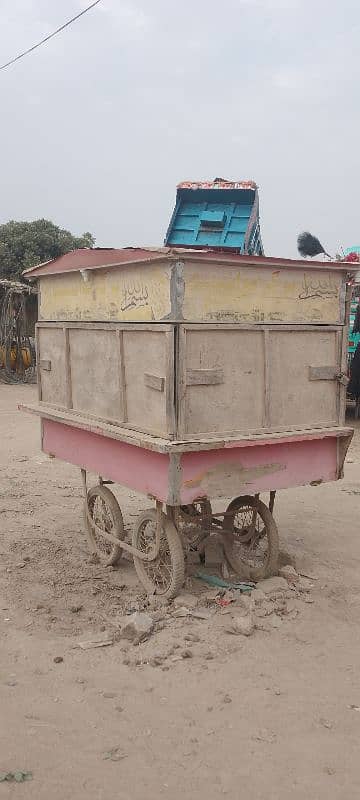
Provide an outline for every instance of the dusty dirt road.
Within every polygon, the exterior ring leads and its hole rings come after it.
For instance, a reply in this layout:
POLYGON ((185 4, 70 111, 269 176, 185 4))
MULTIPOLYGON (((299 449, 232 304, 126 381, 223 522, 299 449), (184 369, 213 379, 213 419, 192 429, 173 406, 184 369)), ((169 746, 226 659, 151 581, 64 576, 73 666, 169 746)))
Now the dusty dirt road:
MULTIPOLYGON (((0 635, 0 771, 31 770, 34 779, 22 784, 0 783, 0 797, 20 797, 26 800, 144 800, 188 798, 214 800, 225 795, 261 800, 313 800, 358 799, 360 772, 358 749, 360 730, 359 629, 360 595, 360 429, 349 454, 344 481, 337 484, 281 492, 275 509, 283 546, 296 554, 298 570, 316 577, 310 592, 295 604, 295 613, 281 618, 275 628, 258 630, 249 638, 226 634, 226 614, 212 615, 209 620, 176 619, 137 648, 121 640, 105 648, 82 651, 77 642, 113 629, 116 617, 145 600, 129 562, 112 571, 90 564, 82 521, 80 481, 77 470, 41 455, 37 420, 17 411, 17 403, 33 399, 36 388, 0 386, 0 635)), ((149 504, 145 499, 121 490, 118 494, 129 527, 138 511, 149 504)))

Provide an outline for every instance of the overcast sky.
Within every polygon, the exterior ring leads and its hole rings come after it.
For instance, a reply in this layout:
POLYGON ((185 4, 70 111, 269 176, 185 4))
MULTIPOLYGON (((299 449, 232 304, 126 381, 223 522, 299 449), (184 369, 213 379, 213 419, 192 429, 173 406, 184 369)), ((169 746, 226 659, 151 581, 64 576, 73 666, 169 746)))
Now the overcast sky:
MULTIPOLYGON (((296 256, 296 236, 304 228, 316 234, 330 253, 360 242, 360 125, 360 0, 282 0, 105 0, 53 40, 0 74, 1 129, 1 188, 0 221, 46 217, 77 234, 89 229, 101 246, 161 245, 174 203, 176 184, 183 179, 255 179, 259 187, 262 236, 267 255, 296 256)), ((0 59, 2 63, 39 40, 88 5, 91 0, 0 0, 0 59)))

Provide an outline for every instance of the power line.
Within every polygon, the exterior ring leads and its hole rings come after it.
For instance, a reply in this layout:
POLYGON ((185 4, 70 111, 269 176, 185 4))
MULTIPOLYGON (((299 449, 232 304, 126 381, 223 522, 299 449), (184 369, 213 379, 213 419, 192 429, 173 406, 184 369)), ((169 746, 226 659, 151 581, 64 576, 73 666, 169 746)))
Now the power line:
POLYGON ((100 0, 95 0, 94 2, 82 11, 53 32, 31 47, 25 51, 21 53, 6 63, 0 66, 0 71, 8 67, 16 62, 36 49, 51 39, 70 25, 90 10, 99 3, 102 1, 100 0))

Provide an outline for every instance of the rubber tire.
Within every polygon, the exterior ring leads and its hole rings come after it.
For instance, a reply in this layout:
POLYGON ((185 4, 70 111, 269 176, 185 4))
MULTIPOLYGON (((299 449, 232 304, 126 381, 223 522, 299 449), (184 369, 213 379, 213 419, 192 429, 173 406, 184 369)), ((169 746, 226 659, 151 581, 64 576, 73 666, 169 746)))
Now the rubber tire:
MULTIPOLYGON (((164 533, 167 539, 170 555, 172 567, 172 574, 170 584, 165 592, 158 592, 154 584, 149 577, 144 566, 144 562, 135 556, 133 556, 135 569, 139 579, 149 595, 157 595, 171 599, 175 597, 184 584, 185 576, 185 564, 183 548, 180 537, 174 524, 168 516, 164 514, 164 533)), ((157 513, 155 509, 150 509, 141 513, 136 521, 132 537, 132 546, 138 549, 138 537, 145 520, 152 521, 156 524, 157 518, 157 513)))
POLYGON ((259 580, 277 574, 279 566, 279 539, 277 526, 273 517, 267 506, 260 499, 256 499, 252 496, 244 496, 235 499, 229 504, 226 514, 231 511, 235 512, 233 518, 225 516, 223 522, 223 540, 225 556, 230 566, 239 576, 252 580, 259 580), (256 568, 251 567, 235 555, 233 551, 233 529, 234 519, 237 511, 245 506, 249 506, 257 510, 264 524, 265 529, 268 542, 268 558, 266 563, 262 567, 256 568))
MULTIPOLYGON (((124 537, 124 525, 122 513, 119 505, 113 493, 105 486, 100 484, 88 490, 87 497, 87 504, 93 497, 100 497, 109 508, 114 522, 114 529, 111 534, 120 540, 124 537)), ((108 557, 98 548, 96 541, 86 515, 86 506, 84 512, 85 522, 85 526, 92 554, 96 554, 105 566, 115 565, 120 559, 123 553, 121 546, 114 545, 108 557)))

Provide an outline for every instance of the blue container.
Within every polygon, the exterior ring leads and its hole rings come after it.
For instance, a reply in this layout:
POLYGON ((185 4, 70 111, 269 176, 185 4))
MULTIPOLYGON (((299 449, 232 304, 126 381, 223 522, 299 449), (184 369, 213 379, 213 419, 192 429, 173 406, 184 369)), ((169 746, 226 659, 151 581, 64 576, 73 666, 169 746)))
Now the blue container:
POLYGON ((256 255, 264 255, 260 234, 258 192, 256 184, 251 181, 234 182, 216 179, 212 182, 182 183, 177 186, 176 204, 165 239, 165 246, 208 249, 256 255))

